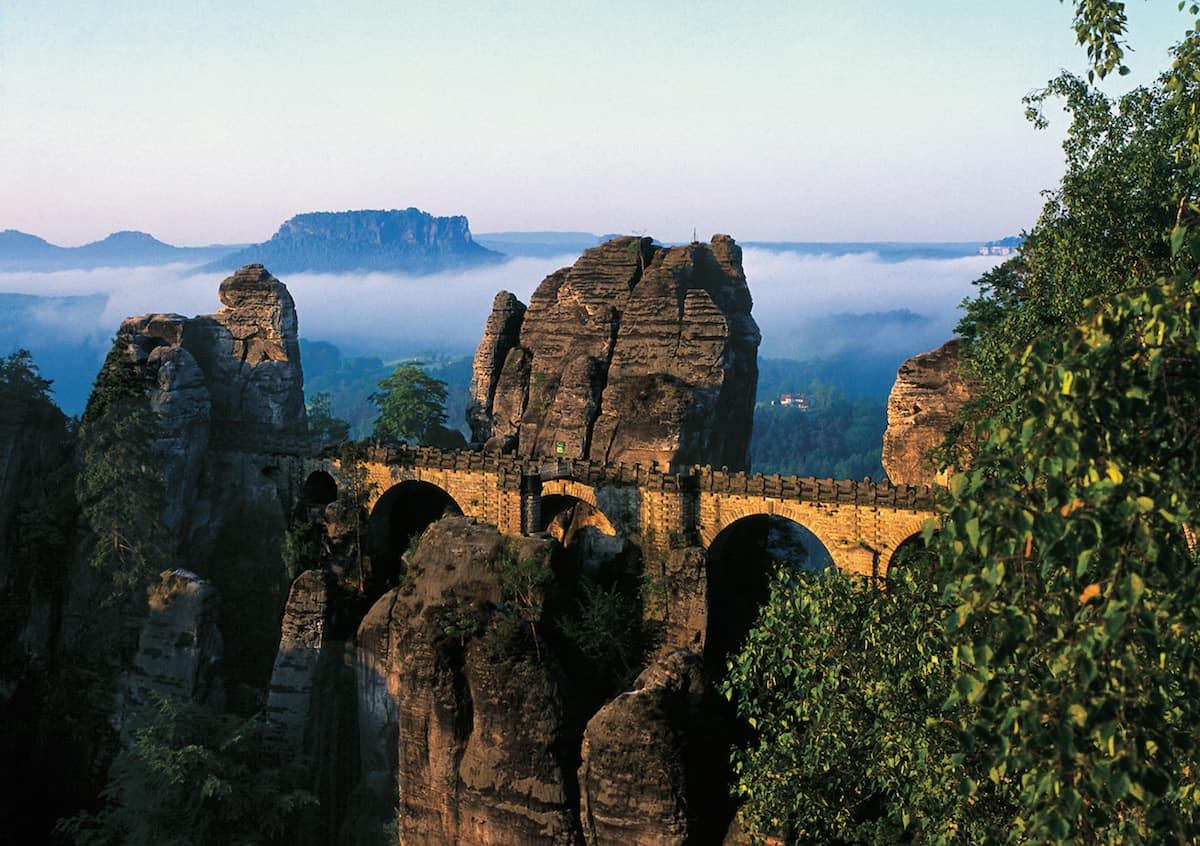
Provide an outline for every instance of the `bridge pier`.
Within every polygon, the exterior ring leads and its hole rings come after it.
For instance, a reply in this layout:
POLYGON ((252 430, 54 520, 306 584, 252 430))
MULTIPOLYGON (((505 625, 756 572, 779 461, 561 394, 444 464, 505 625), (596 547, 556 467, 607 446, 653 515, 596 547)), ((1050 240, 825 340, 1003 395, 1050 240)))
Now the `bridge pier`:
POLYGON ((521 512, 520 534, 527 536, 542 531, 544 527, 542 520, 542 482, 540 473, 536 472, 532 473, 522 473, 520 488, 521 512))

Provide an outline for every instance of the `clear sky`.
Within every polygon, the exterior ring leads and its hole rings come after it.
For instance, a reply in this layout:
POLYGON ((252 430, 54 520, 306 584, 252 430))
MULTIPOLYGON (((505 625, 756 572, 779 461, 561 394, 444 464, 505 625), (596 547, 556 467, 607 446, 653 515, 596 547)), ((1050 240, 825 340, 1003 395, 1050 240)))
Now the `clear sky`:
MULTIPOLYGON (((305 0, 0 0, 0 226, 35 233, 62 245, 85 243, 119 229, 141 229, 175 244, 264 241, 286 217, 303 211, 416 206, 436 214, 467 214, 474 232, 545 229, 647 233, 668 241, 726 231, 741 240, 971 240, 1001 237, 1032 225, 1046 189, 1061 175, 1060 128, 1039 133, 1024 122, 1021 97, 1064 68, 1082 72, 1085 58, 1070 29, 1071 6, 1048 0, 799 0, 751 2, 409 2, 305 0)), ((1173 0, 1131 0, 1132 80, 1148 80, 1168 64, 1166 50, 1188 24, 1173 0)))

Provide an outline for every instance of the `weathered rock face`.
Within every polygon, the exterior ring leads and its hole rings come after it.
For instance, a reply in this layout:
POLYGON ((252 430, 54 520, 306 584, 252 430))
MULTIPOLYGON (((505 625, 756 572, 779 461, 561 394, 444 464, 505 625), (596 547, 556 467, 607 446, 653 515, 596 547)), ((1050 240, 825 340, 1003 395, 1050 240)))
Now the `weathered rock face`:
POLYGON ((301 748, 312 708, 312 702, 322 650, 325 646, 331 606, 330 597, 332 574, 310 569, 300 574, 292 584, 282 620, 280 641, 269 688, 266 710, 268 733, 274 742, 296 749, 301 748))
POLYGON ((697 732, 704 708, 705 688, 702 659, 696 653, 680 651, 667 656, 641 674, 630 691, 609 702, 589 722, 584 735, 579 779, 582 829, 588 846, 667 846, 697 841, 698 820, 705 808, 694 806, 699 796, 690 796, 689 783, 706 776, 690 767, 689 745, 705 742, 697 732))
POLYGON ((159 436, 153 447, 160 457, 166 496, 162 510, 163 521, 176 543, 171 564, 197 573, 221 592, 223 613, 239 623, 226 629, 228 663, 234 681, 265 685, 278 639, 278 615, 288 584, 280 559, 288 506, 289 474, 310 446, 307 433, 295 305, 285 286, 260 265, 245 266, 223 281, 219 294, 224 308, 216 314, 189 318, 175 314, 151 314, 124 320, 117 335, 146 379, 152 411, 157 414, 159 436))
POLYGON ((915 356, 900 366, 888 403, 888 426, 883 439, 882 464, 892 484, 922 485, 946 483, 948 472, 939 473, 928 455, 930 450, 942 444, 949 428, 956 422, 958 411, 970 397, 970 388, 960 374, 959 339, 952 339, 933 351, 915 356))
MULTIPOLYGON (((507 557, 547 561, 554 543, 532 538, 504 538, 491 527, 476 525, 469 518, 446 518, 428 528, 411 560, 406 584, 382 596, 363 621, 358 632, 359 721, 364 790, 375 798, 359 802, 386 821, 399 798, 400 841, 407 844, 480 844, 524 843, 573 844, 579 839, 571 771, 564 766, 566 728, 558 681, 551 656, 537 652, 529 637, 529 623, 501 609, 502 595, 498 560, 507 557)), ((361 827, 369 811, 349 823, 361 827)))
POLYGON ((152 587, 149 598, 149 615, 143 623, 132 668, 119 679, 117 702, 114 724, 119 728, 123 726, 125 717, 135 711, 137 706, 150 703, 149 695, 153 693, 183 701, 205 702, 219 708, 223 705, 223 682, 216 671, 223 654, 223 643, 219 628, 219 603, 217 593, 213 587, 188 571, 163 571, 159 583, 152 587))
POLYGON ((259 264, 244 266, 222 282, 218 293, 224 308, 215 315, 198 317, 187 325, 183 344, 193 352, 205 373, 213 401, 213 414, 216 419, 283 427, 305 420, 305 409, 297 330, 297 316, 292 298, 286 287, 259 264))
POLYGON ((468 408, 469 423, 476 439, 481 442, 488 440, 492 434, 491 420, 487 410, 492 408, 499 377, 509 351, 518 345, 520 329, 526 308, 512 293, 502 291, 496 295, 491 313, 486 324, 483 338, 476 352, 473 364, 473 379, 471 387, 471 401, 468 408))
POLYGON ((704 463, 740 469, 747 467, 760 335, 751 314, 751 300, 742 268, 740 249, 729 236, 715 235, 709 245, 656 248, 648 238, 618 238, 584 253, 572 267, 554 272, 541 283, 524 312, 513 296, 502 293, 497 299, 475 360, 473 405, 469 413, 474 439, 494 450, 514 450, 522 456, 590 458, 603 461, 682 466, 704 463))

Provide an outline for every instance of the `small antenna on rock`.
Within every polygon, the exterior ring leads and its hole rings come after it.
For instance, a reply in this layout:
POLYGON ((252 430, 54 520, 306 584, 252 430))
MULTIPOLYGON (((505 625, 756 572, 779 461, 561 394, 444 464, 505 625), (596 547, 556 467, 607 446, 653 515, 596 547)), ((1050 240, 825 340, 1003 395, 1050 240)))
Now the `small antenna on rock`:
POLYGON ((692 243, 698 243, 696 229, 694 226, 693 231, 693 239, 692 243))

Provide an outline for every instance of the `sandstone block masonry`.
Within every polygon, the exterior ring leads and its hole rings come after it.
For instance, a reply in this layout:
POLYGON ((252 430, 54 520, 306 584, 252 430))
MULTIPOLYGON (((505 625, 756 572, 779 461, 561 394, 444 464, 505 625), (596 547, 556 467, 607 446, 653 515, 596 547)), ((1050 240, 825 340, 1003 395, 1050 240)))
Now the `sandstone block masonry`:
MULTIPOLYGON (((862 575, 885 577, 895 551, 933 516, 933 490, 929 487, 732 473, 697 465, 677 474, 637 464, 577 460, 541 461, 516 456, 407 447, 391 448, 372 447, 363 451, 355 465, 369 482, 368 511, 394 486, 417 480, 444 490, 463 513, 511 535, 533 534, 545 529, 538 518, 540 498, 553 494, 572 497, 598 508, 619 535, 640 538, 644 546, 666 549, 697 545, 708 547, 724 529, 741 519, 756 515, 772 515, 790 519, 808 528, 828 550, 836 567, 862 575)), ((347 472, 336 458, 311 459, 308 472, 327 472, 343 486, 347 472)))

